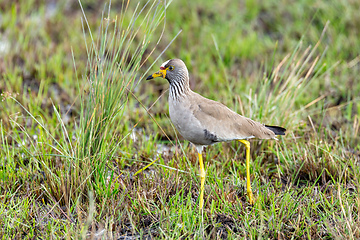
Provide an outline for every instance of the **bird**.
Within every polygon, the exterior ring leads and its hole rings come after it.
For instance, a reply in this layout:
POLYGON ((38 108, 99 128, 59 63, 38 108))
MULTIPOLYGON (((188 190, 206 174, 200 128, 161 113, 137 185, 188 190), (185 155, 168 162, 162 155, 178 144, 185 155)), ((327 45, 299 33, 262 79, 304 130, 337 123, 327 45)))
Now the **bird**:
POLYGON ((233 111, 221 103, 204 97, 190 89, 189 82, 189 72, 184 62, 180 59, 171 59, 166 61, 160 66, 160 70, 147 77, 146 80, 150 80, 159 77, 166 79, 169 84, 169 94, 168 98, 170 119, 175 127, 183 138, 191 142, 195 147, 197 151, 199 162, 200 187, 199 208, 202 211, 204 204, 204 189, 206 173, 205 172, 202 154, 204 146, 206 146, 221 142, 226 142, 236 140, 245 145, 246 155, 246 180, 248 201, 252 206, 254 203, 254 198, 251 187, 250 176, 250 144, 249 139, 253 138, 264 139, 276 139, 275 135, 285 135, 286 129, 282 127, 265 125, 243 116, 233 111))

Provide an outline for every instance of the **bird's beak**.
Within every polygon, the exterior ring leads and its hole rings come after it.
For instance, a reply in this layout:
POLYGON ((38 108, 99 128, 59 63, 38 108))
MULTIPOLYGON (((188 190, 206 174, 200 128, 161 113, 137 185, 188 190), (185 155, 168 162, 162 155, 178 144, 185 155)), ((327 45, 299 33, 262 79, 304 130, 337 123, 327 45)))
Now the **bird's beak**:
POLYGON ((146 80, 150 80, 157 77, 161 77, 165 78, 166 76, 166 69, 160 69, 159 71, 147 77, 146 80))

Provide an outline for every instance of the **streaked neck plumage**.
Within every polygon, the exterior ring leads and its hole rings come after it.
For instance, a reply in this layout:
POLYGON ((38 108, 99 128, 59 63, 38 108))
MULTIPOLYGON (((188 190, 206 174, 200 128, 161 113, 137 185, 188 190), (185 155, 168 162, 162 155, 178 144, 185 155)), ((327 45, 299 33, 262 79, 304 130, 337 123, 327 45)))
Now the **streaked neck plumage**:
POLYGON ((179 71, 176 79, 174 79, 168 80, 170 85, 170 87, 169 98, 170 98, 175 101, 179 101, 180 99, 184 97, 191 91, 189 85, 189 76, 186 68, 185 70, 179 71))

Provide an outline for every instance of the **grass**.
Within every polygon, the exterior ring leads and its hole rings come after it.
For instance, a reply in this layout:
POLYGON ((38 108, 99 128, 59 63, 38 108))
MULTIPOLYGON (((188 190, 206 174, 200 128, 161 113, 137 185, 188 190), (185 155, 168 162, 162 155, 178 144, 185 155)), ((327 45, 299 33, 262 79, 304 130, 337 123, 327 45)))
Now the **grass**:
POLYGON ((163 2, 113 2, 109 5, 92 1, 78 3, 71 0, 68 4, 31 1, 21 4, 7 1, 0 3, 2 20, 0 24, 0 89, 3 100, 0 104, 0 182, 0 234, 3 239, 58 238, 121 239, 130 238, 171 239, 268 239, 358 239, 360 235, 360 166, 360 148, 358 135, 360 126, 359 81, 359 44, 356 20, 360 18, 357 1, 337 1, 310 3, 306 1, 288 2, 267 1, 261 4, 254 1, 207 1, 189 2, 178 0, 168 4, 166 10, 163 2), (178 135, 168 116, 166 81, 143 82, 149 71, 157 70, 162 62, 175 57, 183 59, 189 67, 192 89, 207 97, 220 101, 239 113, 265 123, 283 126, 288 129, 286 136, 276 141, 252 140, 252 185, 256 201, 251 207, 246 200, 245 177, 245 150, 241 144, 231 142, 209 146, 204 156, 206 173, 204 212, 198 212, 199 182, 197 154, 190 144, 178 135), (143 169, 155 159, 154 165, 143 169))

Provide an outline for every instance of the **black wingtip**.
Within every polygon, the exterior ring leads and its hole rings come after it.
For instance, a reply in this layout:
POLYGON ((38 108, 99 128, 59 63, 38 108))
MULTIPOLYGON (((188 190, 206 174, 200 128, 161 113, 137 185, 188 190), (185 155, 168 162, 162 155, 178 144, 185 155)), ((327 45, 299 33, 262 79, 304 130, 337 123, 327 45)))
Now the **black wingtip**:
POLYGON ((266 125, 264 126, 275 133, 275 135, 285 135, 285 133, 286 129, 278 126, 272 126, 266 125))
POLYGON ((153 76, 151 75, 147 77, 146 80, 150 80, 153 79, 153 76))

